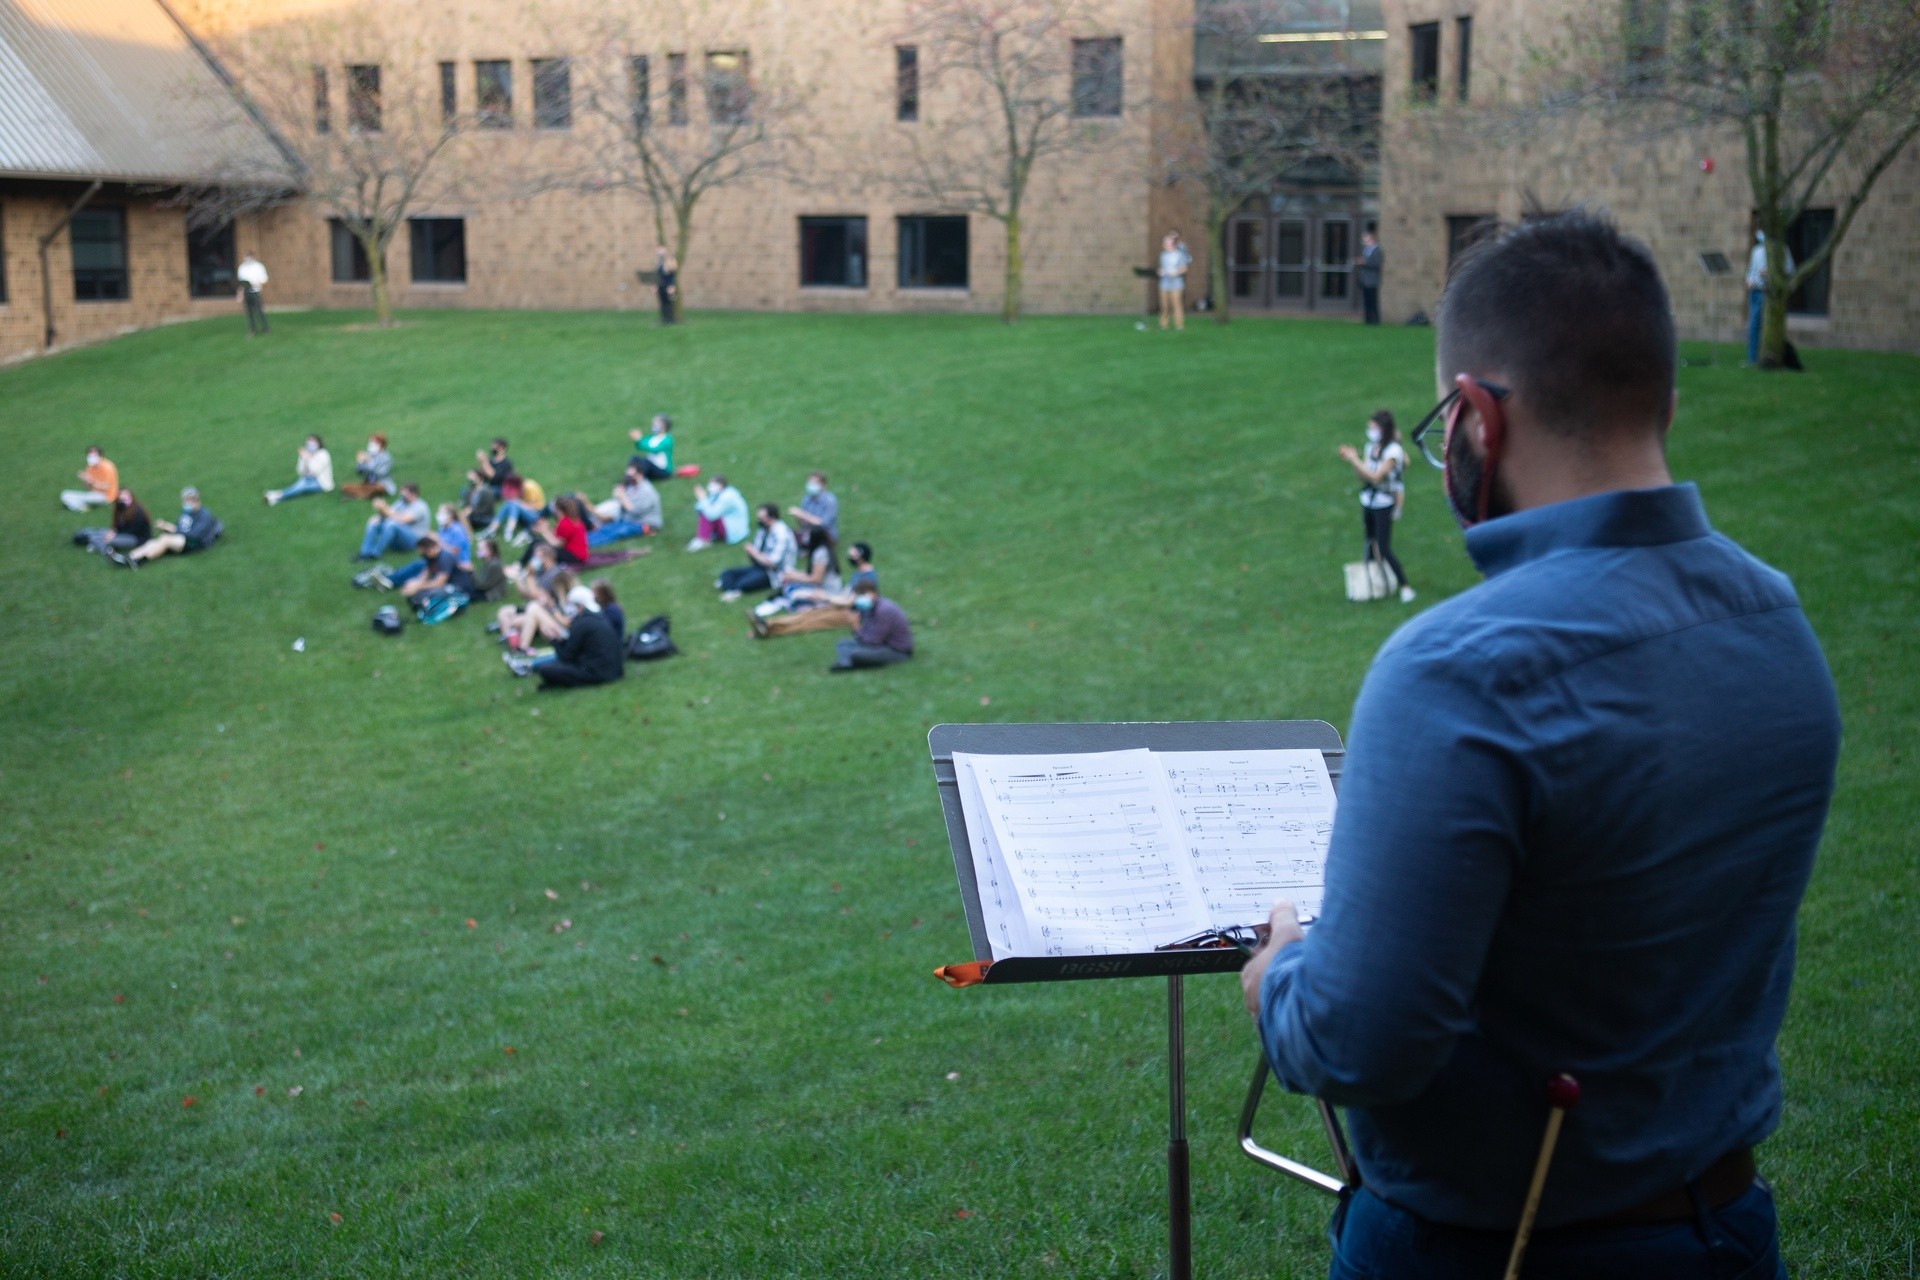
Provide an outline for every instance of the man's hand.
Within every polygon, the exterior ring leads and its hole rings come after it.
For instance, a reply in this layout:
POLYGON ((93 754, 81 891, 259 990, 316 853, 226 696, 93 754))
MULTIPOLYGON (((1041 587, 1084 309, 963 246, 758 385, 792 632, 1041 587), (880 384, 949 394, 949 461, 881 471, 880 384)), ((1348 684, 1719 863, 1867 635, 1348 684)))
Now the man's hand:
POLYGON ((1240 972, 1244 1003, 1249 1015, 1257 1021, 1260 1013, 1261 990, 1265 974, 1277 950, 1293 942, 1302 940, 1305 936, 1298 920, 1297 910, 1292 902, 1284 899, 1275 902, 1270 913, 1268 942, 1254 953, 1240 972))

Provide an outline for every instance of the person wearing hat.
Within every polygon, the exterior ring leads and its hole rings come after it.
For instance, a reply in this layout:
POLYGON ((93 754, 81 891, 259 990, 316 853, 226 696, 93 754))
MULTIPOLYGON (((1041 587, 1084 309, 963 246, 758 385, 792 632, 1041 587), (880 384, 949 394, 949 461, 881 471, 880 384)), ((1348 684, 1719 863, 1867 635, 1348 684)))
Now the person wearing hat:
POLYGON ((105 553, 113 563, 130 568, 167 554, 188 554, 209 548, 222 535, 222 523, 203 506, 198 490, 190 485, 181 492, 182 512, 176 521, 155 521, 156 534, 127 553, 109 548, 105 553))

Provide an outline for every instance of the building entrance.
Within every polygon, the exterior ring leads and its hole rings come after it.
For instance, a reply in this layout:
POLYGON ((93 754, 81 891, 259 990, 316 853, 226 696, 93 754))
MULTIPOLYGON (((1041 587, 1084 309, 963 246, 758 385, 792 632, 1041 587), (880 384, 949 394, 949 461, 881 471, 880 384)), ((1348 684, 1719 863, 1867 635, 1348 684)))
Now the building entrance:
POLYGON ((1279 196, 1253 203, 1228 220, 1225 245, 1228 288, 1233 309, 1348 314, 1358 310, 1358 294, 1353 265, 1363 224, 1358 193, 1351 196, 1279 196))

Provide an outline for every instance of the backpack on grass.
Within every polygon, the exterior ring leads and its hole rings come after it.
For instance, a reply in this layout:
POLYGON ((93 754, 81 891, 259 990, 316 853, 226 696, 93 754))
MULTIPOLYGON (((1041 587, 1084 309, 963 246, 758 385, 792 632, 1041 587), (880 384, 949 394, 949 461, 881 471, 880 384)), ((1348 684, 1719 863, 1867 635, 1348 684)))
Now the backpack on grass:
POLYGON ((628 638, 625 653, 626 659, 638 661, 655 660, 678 654, 678 650, 670 636, 670 621, 668 615, 660 615, 649 619, 638 627, 628 638))
POLYGON ((371 626, 375 632, 386 635, 399 635, 403 628, 403 620, 398 610, 393 605, 386 605, 376 610, 371 619, 371 626))

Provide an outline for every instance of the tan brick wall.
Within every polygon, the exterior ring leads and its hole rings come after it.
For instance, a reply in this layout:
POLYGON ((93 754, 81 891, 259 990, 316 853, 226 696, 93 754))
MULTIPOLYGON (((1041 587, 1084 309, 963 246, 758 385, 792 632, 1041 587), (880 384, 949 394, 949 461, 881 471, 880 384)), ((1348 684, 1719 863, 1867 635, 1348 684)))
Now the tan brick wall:
MULTIPOLYGON (((730 0, 684 10, 663 1, 635 14, 641 29, 661 32, 648 48, 658 89, 666 51, 688 52, 697 128, 702 54, 708 49, 748 49, 757 74, 780 76, 809 86, 805 125, 813 160, 798 183, 765 178, 712 192, 701 206, 681 284, 687 306, 808 310, 998 310, 1002 293, 1004 232, 999 222, 975 212, 970 219, 970 286, 964 291, 900 290, 896 285, 896 215, 964 212, 901 198, 879 175, 905 157, 904 139, 918 126, 893 120, 894 44, 906 12, 903 0, 797 6, 730 0), (798 218, 803 214, 866 215, 870 282, 864 290, 800 287, 798 218)), ((418 211, 466 219, 468 279, 464 286, 412 285, 404 233, 388 254, 397 306, 651 308, 655 299, 635 274, 652 266, 655 236, 650 205, 635 191, 581 195, 563 191, 516 200, 500 174, 563 166, 562 155, 596 140, 603 125, 579 115, 566 135, 544 135, 530 127, 531 57, 608 57, 591 35, 597 8, 553 6, 535 12, 514 0, 433 0, 410 9, 406 33, 412 66, 383 65, 386 76, 436 77, 439 59, 457 64, 462 109, 470 109, 475 58, 513 59, 516 128, 463 139, 456 162, 476 177, 467 196, 418 211)), ((1025 306, 1035 312, 1133 312, 1143 305, 1144 288, 1132 268, 1146 263, 1155 228, 1177 215, 1148 182, 1148 84, 1184 74, 1190 53, 1165 57, 1167 42, 1191 44, 1179 21, 1192 0, 1100 0, 1086 35, 1121 35, 1126 42, 1127 116, 1100 128, 1110 141, 1099 153, 1043 161, 1025 207, 1025 306)), ((265 220, 263 257, 274 276, 277 298, 328 306, 365 306, 368 288, 331 282, 324 211, 308 203, 265 220)), ((188 15, 219 41, 241 48, 310 0, 202 0, 188 15)), ((922 114, 940 109, 937 93, 927 93, 922 114)))
MULTIPOLYGON (((1488 213, 1515 219, 1528 192, 1552 209, 1584 200, 1609 208, 1621 227, 1649 243, 1665 275, 1683 336, 1706 337, 1710 313, 1716 339, 1744 343, 1745 293, 1738 278, 1708 281, 1696 255, 1716 250, 1727 254, 1738 273, 1744 267, 1752 209, 1743 145, 1735 132, 1672 134, 1647 143, 1609 133, 1591 121, 1560 124, 1527 139, 1490 141, 1449 100, 1457 61, 1455 17, 1474 13, 1472 81, 1476 100, 1507 93, 1525 41, 1548 42, 1572 8, 1572 0, 1525 4, 1517 0, 1485 0, 1465 6, 1446 0, 1386 0, 1387 61, 1381 240, 1389 258, 1381 295, 1385 319, 1399 322, 1417 309, 1431 314, 1445 283, 1447 214, 1488 213), (1411 64, 1408 25, 1426 21, 1441 22, 1442 102, 1438 108, 1408 105, 1411 64), (1714 172, 1701 171, 1710 156, 1714 172)), ((1796 343, 1920 351, 1920 151, 1911 146, 1882 179, 1832 259, 1829 317, 1791 317, 1790 335, 1796 343)))
MULTIPOLYGON (((189 297, 185 223, 180 209, 108 190, 96 197, 93 204, 125 209, 128 245, 129 299, 101 302, 75 300, 69 239, 63 228, 48 248, 57 347, 63 347, 102 339, 175 319, 239 313, 239 305, 232 297, 199 299, 189 297)), ((84 188, 78 186, 59 196, 0 188, 0 250, 5 256, 6 302, 0 305, 0 361, 27 356, 43 351, 45 315, 38 246, 40 238, 60 220, 84 188)), ((255 245, 252 226, 244 220, 237 230, 237 250, 243 252, 255 245)))

